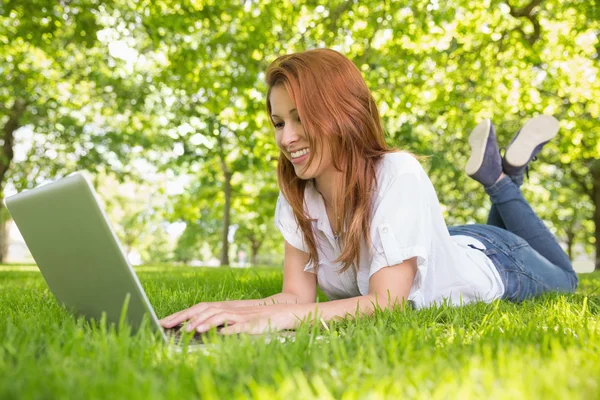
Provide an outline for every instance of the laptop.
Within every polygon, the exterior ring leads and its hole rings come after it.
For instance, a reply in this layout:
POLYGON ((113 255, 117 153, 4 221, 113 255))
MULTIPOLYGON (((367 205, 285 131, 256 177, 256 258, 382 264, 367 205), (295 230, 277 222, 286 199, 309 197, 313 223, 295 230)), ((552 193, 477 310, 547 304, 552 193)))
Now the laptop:
POLYGON ((5 204, 51 291, 60 302, 77 313, 91 319, 100 319, 105 312, 107 323, 114 323, 118 326, 122 313, 134 333, 141 327, 145 316, 153 329, 161 333, 165 342, 170 342, 173 335, 175 343, 203 347, 203 334, 187 334, 178 329, 162 329, 155 312, 134 270, 130 264, 116 235, 112 228, 92 186, 83 174, 78 173, 4 199, 5 204))

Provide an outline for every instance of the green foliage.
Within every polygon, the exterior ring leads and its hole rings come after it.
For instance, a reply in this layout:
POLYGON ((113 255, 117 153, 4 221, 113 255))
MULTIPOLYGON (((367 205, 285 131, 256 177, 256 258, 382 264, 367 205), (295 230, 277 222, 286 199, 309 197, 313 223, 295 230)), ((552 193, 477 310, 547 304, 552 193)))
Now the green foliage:
MULTIPOLYGON (((143 156, 160 170, 193 177, 184 194, 173 199, 168 220, 186 222, 188 231, 180 246, 207 246, 216 254, 228 245, 227 234, 237 226, 236 240, 248 248, 260 241, 262 253, 281 249, 267 220, 273 213, 276 188, 275 170, 278 153, 265 109, 263 73, 268 64, 278 55, 316 47, 331 47, 349 56, 362 72, 380 107, 389 143, 430 157, 426 163, 449 225, 485 221, 489 204, 481 187, 464 175, 463 168, 469 155, 468 132, 483 118, 492 118, 503 146, 527 119, 537 113, 553 114, 561 120, 560 136, 546 147, 523 192, 563 241, 583 244, 590 252, 600 234, 592 219, 600 214, 598 181, 593 178, 594 165, 600 164, 599 52, 600 12, 594 0, 529 2, 500 1, 472 2, 461 0, 439 3, 418 0, 409 4, 369 0, 358 2, 337 1, 321 4, 306 0, 282 3, 223 1, 84 1, 61 3, 40 0, 24 2, 6 0, 0 7, 0 126, 28 126, 39 136, 23 160, 13 164, 1 184, 10 183, 20 189, 77 169, 116 172, 121 179, 137 179, 131 162, 143 156), (262 193, 271 193, 252 206, 246 202, 262 193)), ((182 247, 177 254, 194 251, 182 247)))

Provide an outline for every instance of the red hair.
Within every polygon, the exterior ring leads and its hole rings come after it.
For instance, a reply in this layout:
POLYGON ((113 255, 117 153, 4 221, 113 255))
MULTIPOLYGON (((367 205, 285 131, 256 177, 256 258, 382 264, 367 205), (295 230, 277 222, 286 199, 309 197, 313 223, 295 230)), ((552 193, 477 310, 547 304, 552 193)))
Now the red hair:
MULTIPOLYGON (((354 264, 358 266, 360 262, 360 243, 364 233, 367 244, 370 244, 370 228, 372 201, 371 196, 376 186, 376 164, 384 154, 399 151, 386 144, 378 110, 374 100, 358 68, 347 58, 332 49, 315 49, 278 57, 266 70, 267 96, 267 112, 271 115, 270 93, 275 86, 283 85, 295 104, 305 132, 311 150, 307 166, 327 141, 330 145, 333 167, 346 173, 341 186, 337 188, 333 206, 336 216, 342 216, 342 221, 347 221, 347 231, 341 234, 342 251, 340 257, 334 261, 343 263, 342 272, 354 264)), ((279 188, 292 208, 310 254, 309 262, 313 263, 315 271, 318 267, 318 255, 312 221, 305 213, 304 196, 306 182, 296 175, 293 165, 281 151, 277 170, 279 188)), ((339 232, 343 229, 343 223, 332 228, 339 232)))

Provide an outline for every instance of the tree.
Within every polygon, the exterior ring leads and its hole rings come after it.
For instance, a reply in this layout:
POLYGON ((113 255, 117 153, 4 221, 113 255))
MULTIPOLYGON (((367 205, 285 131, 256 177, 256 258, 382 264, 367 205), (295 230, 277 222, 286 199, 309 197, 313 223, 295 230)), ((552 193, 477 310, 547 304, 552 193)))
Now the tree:
MULTIPOLYGON (((289 52, 325 46, 339 50, 350 57, 363 73, 380 107, 390 142, 430 156, 427 164, 449 224, 485 221, 489 203, 479 185, 465 176, 463 168, 469 153, 466 139, 471 129, 483 118, 489 117, 496 123, 501 143, 506 144, 527 118, 537 113, 556 114, 562 121, 561 141, 552 143, 545 149, 541 165, 554 163, 568 153, 569 163, 558 166, 580 171, 580 176, 591 177, 587 160, 598 159, 597 149, 588 143, 584 154, 573 145, 583 133, 593 143, 597 143, 598 111, 592 100, 599 94, 597 80, 590 81, 598 73, 597 46, 598 20, 591 11, 593 4, 587 1, 565 4, 561 2, 540 2, 535 0, 525 4, 495 2, 491 5, 460 1, 438 4, 420 0, 404 7, 396 3, 368 1, 359 3, 341 2, 326 6, 297 2, 285 9, 285 36, 289 39, 280 51, 289 52), (570 64, 577 74, 564 73, 562 65, 570 64), (584 111, 590 115, 584 122, 579 118, 584 111), (556 35, 562 31, 571 35, 556 35), (562 111, 567 103, 569 111, 562 111)), ((234 22, 221 30, 234 31, 245 37, 236 27, 248 17, 237 8, 231 15, 234 22)), ((266 45, 261 48, 261 54, 270 54, 258 66, 264 66, 281 53, 273 46, 274 53, 265 52, 266 45)), ((264 38, 273 37, 267 30, 275 31, 283 25, 266 21, 264 38)), ((179 48, 180 59, 201 65, 197 59, 185 54, 185 45, 179 48)), ((227 48, 228 63, 238 65, 237 54, 227 48)), ((255 52, 254 41, 242 42, 247 54, 255 52)), ((553 178, 534 174, 543 186, 551 184, 553 178)), ((572 188, 565 188, 571 201, 579 196, 572 188)), ((261 4, 261 16, 276 12, 261 4)), ((524 185, 525 196, 532 197, 531 183, 524 185)), ((218 82, 219 78, 210 68, 205 74, 218 82)), ((590 181, 585 185, 590 196, 594 195, 590 181)), ((547 220, 553 216, 550 211, 542 214, 547 220)), ((232 177, 223 167, 223 177, 232 177)), ((205 63, 204 68, 214 67, 213 63, 205 63)), ((256 87, 265 89, 259 81, 256 87)), ((219 108, 212 107, 213 115, 219 108)))
MULTIPOLYGON (((241 242, 246 243, 250 251, 250 258, 252 265, 257 265, 259 252, 268 247, 272 247, 277 246, 280 250, 282 247, 278 232, 273 223, 274 210, 268 206, 276 203, 279 192, 275 186, 267 183, 253 181, 249 178, 244 186, 244 194, 236 196, 237 203, 234 208, 238 228, 236 232, 236 236, 241 242)), ((256 178, 255 174, 252 178, 256 178)))
MULTIPOLYGON (((151 115, 143 104, 147 93, 145 79, 154 69, 148 66, 133 79, 122 73, 126 63, 111 54, 106 45, 99 38, 107 27, 98 21, 105 15, 106 7, 94 1, 62 2, 35 0, 25 2, 8 0, 0 4, 0 53, 2 73, 0 77, 0 125, 2 129, 0 156, 0 202, 4 197, 4 190, 9 182, 19 190, 33 187, 46 179, 59 177, 81 169, 96 171, 105 168, 114 170, 123 179, 127 173, 126 163, 132 143, 145 143, 141 131, 145 126, 149 132, 154 124, 145 116, 151 115), (24 160, 17 164, 13 163, 16 135, 22 127, 34 132, 34 145, 30 147, 24 160), (127 129, 119 121, 131 123, 127 129)), ((5 241, 5 232, 0 228, 0 243, 5 241)), ((0 249, 0 263, 6 254, 0 249)))
POLYGON ((359 2, 333 1, 326 5, 304 0, 282 3, 225 1, 216 3, 165 0, 98 4, 82 2, 68 6, 37 0, 24 5, 9 1, 4 8, 0 39, 7 45, 0 50, 6 69, 0 91, 4 112, 1 122, 8 132, 29 123, 57 149, 55 159, 45 156, 48 146, 31 150, 32 161, 8 169, 9 180, 32 186, 36 175, 47 176, 68 171, 76 163, 87 166, 106 165, 122 174, 128 171, 127 158, 133 150, 164 170, 195 177, 187 192, 175 200, 172 216, 186 222, 186 230, 180 241, 179 255, 185 259, 188 246, 208 245, 221 253, 221 265, 227 265, 232 224, 238 226, 237 236, 261 250, 271 235, 264 221, 274 209, 275 180, 276 148, 264 106, 266 89, 262 74, 271 61, 281 54, 317 47, 331 47, 349 56, 362 72, 380 108, 389 143, 429 156, 425 161, 449 224, 484 222, 490 205, 482 189, 462 172, 469 153, 467 134, 483 117, 494 120, 501 144, 507 144, 526 119, 538 113, 554 114, 561 120, 561 136, 546 147, 523 190, 528 199, 542 199, 533 206, 568 243, 582 242, 600 247, 600 198, 599 95, 600 14, 593 0, 578 0, 567 3, 555 0, 472 2, 458 0, 442 3, 419 0, 406 4, 368 0, 359 2), (254 209, 247 200, 266 195, 254 209), (128 49, 135 57, 118 56, 118 50, 128 49), (96 104, 81 116, 80 109, 89 102, 96 104), (556 196, 560 197, 561 213, 554 209, 556 196), (537 185, 548 189, 546 195, 536 189, 537 185), (50 23, 50 32, 39 28, 50 23), (65 100, 66 91, 75 94, 65 100))

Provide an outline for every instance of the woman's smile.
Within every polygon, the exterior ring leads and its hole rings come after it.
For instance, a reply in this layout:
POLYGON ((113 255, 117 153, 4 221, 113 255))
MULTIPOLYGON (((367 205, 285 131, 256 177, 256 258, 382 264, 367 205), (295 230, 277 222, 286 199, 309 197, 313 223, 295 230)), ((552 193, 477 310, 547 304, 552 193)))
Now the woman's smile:
POLYGON ((301 164, 305 162, 309 157, 311 151, 307 148, 300 150, 299 151, 290 153, 291 157, 292 157, 291 161, 295 164, 301 164))

